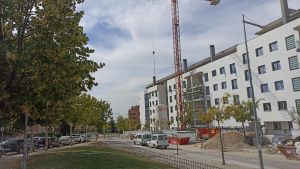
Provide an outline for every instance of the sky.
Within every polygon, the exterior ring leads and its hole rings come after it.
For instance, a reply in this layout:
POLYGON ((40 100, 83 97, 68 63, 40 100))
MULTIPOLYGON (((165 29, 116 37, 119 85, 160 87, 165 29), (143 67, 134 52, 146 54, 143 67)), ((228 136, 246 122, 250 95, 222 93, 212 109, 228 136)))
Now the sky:
MULTIPOLYGON (((146 85, 152 83, 152 77, 154 74, 154 66, 153 62, 155 57, 156 68, 155 70, 157 79, 160 79, 174 72, 173 48, 171 10, 170 0, 85 0, 85 2, 78 6, 78 10, 83 10, 85 14, 80 23, 90 40, 88 46, 95 49, 95 53, 91 55, 91 59, 99 63, 105 63, 105 67, 93 74, 99 84, 90 91, 90 94, 97 98, 110 102, 115 118, 119 115, 127 116, 128 109, 132 106, 139 104, 139 98, 138 94, 143 91, 146 85), (155 51, 154 57, 151 53, 155 51)), ((257 23, 261 25, 265 25, 281 16, 280 4, 280 0, 223 0, 216 6, 211 6, 206 0, 179 0, 179 5, 181 37, 181 57, 187 59, 188 66, 209 56, 209 45, 215 45, 216 53, 232 46, 243 42, 242 14, 246 15, 250 21, 257 23)), ((300 9, 300 0, 288 0, 289 8, 300 9)), ((249 38, 253 37, 258 28, 247 26, 247 33, 249 38)))

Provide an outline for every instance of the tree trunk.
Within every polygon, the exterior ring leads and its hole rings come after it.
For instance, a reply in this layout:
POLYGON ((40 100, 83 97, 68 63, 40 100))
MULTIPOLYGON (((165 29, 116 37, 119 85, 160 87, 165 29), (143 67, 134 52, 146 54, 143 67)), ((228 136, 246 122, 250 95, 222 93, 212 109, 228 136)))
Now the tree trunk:
POLYGON ((209 123, 207 124, 208 134, 208 140, 210 137, 210 132, 209 127, 209 123))
POLYGON ((246 141, 246 133, 245 129, 244 122, 242 122, 243 133, 244 137, 244 144, 246 141))
POLYGON ((45 138, 45 149, 47 152, 49 143, 48 140, 48 125, 46 125, 45 138))
POLYGON ((72 134, 72 124, 70 124, 70 141, 71 139, 70 145, 73 145, 72 134))
POLYGON ((218 127, 220 131, 220 142, 221 146, 222 160, 222 164, 225 165, 225 160, 224 156, 223 143, 222 134, 219 121, 218 122, 218 127))

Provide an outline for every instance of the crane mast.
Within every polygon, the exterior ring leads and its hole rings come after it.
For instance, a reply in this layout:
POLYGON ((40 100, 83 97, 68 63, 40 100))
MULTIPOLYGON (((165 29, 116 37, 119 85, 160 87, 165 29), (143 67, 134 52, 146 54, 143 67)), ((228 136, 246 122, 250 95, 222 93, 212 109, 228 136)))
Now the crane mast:
POLYGON ((180 130, 185 130, 185 125, 183 120, 184 116, 184 104, 183 97, 182 78, 182 69, 181 54, 180 35, 179 15, 178 0, 171 0, 172 19, 173 39, 174 60, 175 68, 175 72, 176 90, 177 118, 177 126, 178 126, 180 130))

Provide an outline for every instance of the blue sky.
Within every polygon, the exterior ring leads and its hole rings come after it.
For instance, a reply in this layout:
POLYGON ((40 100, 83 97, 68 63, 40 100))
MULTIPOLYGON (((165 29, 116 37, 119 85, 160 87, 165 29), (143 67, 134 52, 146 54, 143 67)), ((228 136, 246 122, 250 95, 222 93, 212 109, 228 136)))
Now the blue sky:
MULTIPOLYGON (((83 4, 79 6, 79 10, 83 10, 85 14, 81 22, 84 29, 90 40, 89 45, 96 52, 90 57, 97 62, 104 62, 106 66, 94 74, 99 85, 93 88, 90 93, 97 98, 109 101, 111 103, 114 115, 127 115, 127 112, 130 107, 138 104, 138 93, 142 91, 147 84, 151 83, 153 74, 153 60, 152 51, 155 50, 156 70, 157 79, 159 79, 174 72, 173 59, 172 36, 171 13, 170 0, 86 0, 83 4)), ((181 38, 182 58, 188 59, 188 66, 209 56, 209 45, 214 44, 217 52, 225 49, 243 41, 242 14, 244 14, 251 19, 259 24, 264 25, 280 17, 281 15, 279 0, 221 0, 220 4, 216 6, 210 6, 209 3, 203 0, 179 0, 181 38)), ((296 9, 300 8, 300 0, 288 0, 290 8, 296 9)), ((249 38, 253 37, 258 28, 248 27, 247 31, 249 38)))

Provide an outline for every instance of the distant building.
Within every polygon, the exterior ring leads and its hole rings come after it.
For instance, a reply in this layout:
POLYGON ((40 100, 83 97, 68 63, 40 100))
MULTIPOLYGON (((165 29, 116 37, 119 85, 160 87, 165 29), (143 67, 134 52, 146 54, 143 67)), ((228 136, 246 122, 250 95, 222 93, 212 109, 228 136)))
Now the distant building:
POLYGON ((137 106, 132 106, 128 111, 128 118, 138 124, 140 124, 140 112, 139 107, 141 106, 135 105, 137 106))

